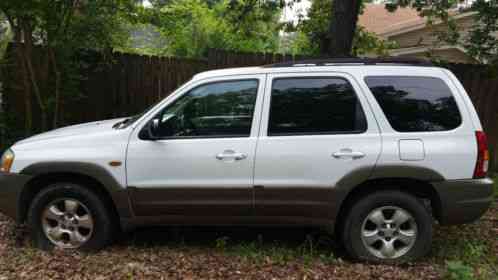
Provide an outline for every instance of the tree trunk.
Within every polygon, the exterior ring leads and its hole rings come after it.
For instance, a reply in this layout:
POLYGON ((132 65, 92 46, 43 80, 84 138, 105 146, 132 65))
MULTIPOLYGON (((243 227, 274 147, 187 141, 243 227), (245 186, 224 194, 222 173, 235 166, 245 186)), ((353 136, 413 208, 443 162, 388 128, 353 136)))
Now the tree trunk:
POLYGON ((24 34, 24 44, 23 53, 27 68, 33 91, 38 104, 40 109, 41 127, 41 131, 47 131, 47 117, 45 104, 43 101, 41 93, 36 76, 33 65, 32 60, 32 53, 34 45, 32 39, 32 30, 29 24, 24 24, 23 28, 24 34))
POLYGON ((13 42, 15 43, 14 50, 16 54, 17 58, 17 65, 20 66, 23 85, 23 89, 25 105, 25 115, 24 132, 25 136, 31 135, 32 131, 32 117, 31 94, 31 90, 30 83, 28 78, 28 74, 27 67, 24 57, 24 52, 23 35, 24 33, 21 27, 19 20, 15 21, 7 12, 5 14, 13 32, 13 42))
POLYGON ((328 54, 328 50, 330 45, 330 41, 329 36, 327 33, 326 36, 324 36, 319 39, 320 55, 326 57, 326 54, 328 54))
POLYGON ((59 70, 58 69, 57 61, 55 56, 55 52, 51 46, 48 50, 51 63, 53 67, 55 75, 55 105, 53 119, 53 124, 52 124, 54 129, 57 128, 58 124, 59 107, 60 99, 60 82, 61 74, 59 70))
POLYGON ((25 110, 25 123, 24 132, 25 136, 30 136, 32 133, 32 117, 31 94, 31 88, 30 83, 28 77, 28 73, 26 64, 23 53, 24 53, 24 45, 18 42, 15 47, 15 52, 16 50, 18 64, 20 67, 22 75, 22 79, 24 92, 25 110))
POLYGON ((331 57, 351 57, 352 46, 361 5, 361 0, 334 0, 332 7, 332 18, 330 24, 329 30, 330 42, 328 50, 328 55, 331 57))
POLYGON ((45 106, 41 96, 41 93, 39 88, 38 83, 34 69, 31 59, 31 50, 27 51, 25 51, 24 56, 27 68, 27 72, 32 85, 33 91, 40 109, 41 127, 41 131, 46 131, 47 127, 47 119, 45 106))

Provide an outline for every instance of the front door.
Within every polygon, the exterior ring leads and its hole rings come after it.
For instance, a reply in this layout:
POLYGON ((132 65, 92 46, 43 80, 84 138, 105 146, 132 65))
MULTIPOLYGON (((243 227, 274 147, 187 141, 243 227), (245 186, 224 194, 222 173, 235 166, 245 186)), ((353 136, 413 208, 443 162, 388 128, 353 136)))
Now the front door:
POLYGON ((127 158, 127 176, 133 208, 137 216, 166 216, 170 215, 189 216, 237 216, 250 215, 253 207, 253 171, 262 97, 265 79, 265 75, 246 75, 238 77, 203 81, 195 83, 158 111, 152 119, 160 120, 157 132, 159 139, 153 140, 141 140, 141 130, 146 129, 147 124, 137 128, 130 141, 127 158))
POLYGON ((260 137, 257 147, 257 155, 255 167, 255 203, 257 216, 270 217, 301 217, 309 220, 333 217, 337 204, 333 191, 341 179, 352 171, 363 169, 367 171, 361 173, 368 177, 368 172, 375 164, 381 149, 381 141, 377 125, 371 113, 367 102, 353 78, 346 74, 330 73, 269 74, 265 97, 260 137))

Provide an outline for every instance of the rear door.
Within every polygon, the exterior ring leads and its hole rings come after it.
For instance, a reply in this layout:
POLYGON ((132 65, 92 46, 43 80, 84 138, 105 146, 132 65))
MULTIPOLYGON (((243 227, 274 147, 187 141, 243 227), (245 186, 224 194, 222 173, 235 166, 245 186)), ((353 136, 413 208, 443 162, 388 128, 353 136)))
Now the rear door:
POLYGON ((331 211, 335 206, 333 190, 341 179, 355 170, 364 169, 365 179, 375 164, 381 149, 379 130, 368 104, 355 80, 349 74, 329 73, 272 74, 267 76, 267 86, 265 92, 262 122, 256 155, 254 183, 255 187, 255 210, 257 215, 270 217, 289 216, 308 218, 326 218, 334 216, 331 211))

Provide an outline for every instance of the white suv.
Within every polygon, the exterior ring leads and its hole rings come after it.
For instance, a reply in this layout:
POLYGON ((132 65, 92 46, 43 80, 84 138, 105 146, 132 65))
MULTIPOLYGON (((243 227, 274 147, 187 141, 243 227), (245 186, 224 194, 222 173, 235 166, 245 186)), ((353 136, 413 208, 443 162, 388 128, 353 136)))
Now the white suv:
POLYGON ((488 162, 486 138, 474 107, 460 82, 446 69, 424 65, 407 65, 406 61, 349 59, 276 64, 270 66, 209 71, 199 74, 168 97, 142 114, 131 118, 95 122, 58 129, 19 141, 3 155, 0 179, 0 210, 20 223, 27 222, 35 245, 46 249, 54 247, 87 249, 98 249, 108 243, 117 231, 150 224, 181 225, 314 225, 323 227, 336 234, 352 258, 378 262, 402 262, 422 256, 430 250, 433 217, 442 225, 473 222, 484 213, 492 201, 492 181, 486 177, 488 162))

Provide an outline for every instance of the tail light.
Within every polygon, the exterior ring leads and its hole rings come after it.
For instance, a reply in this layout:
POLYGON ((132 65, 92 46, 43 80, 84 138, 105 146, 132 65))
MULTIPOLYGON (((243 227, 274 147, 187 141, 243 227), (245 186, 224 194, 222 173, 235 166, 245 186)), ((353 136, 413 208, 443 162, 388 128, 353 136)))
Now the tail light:
POLYGON ((486 134, 482 131, 476 131, 477 147, 478 149, 476 166, 474 172, 474 178, 485 178, 488 170, 489 162, 489 152, 487 144, 487 139, 486 134))

